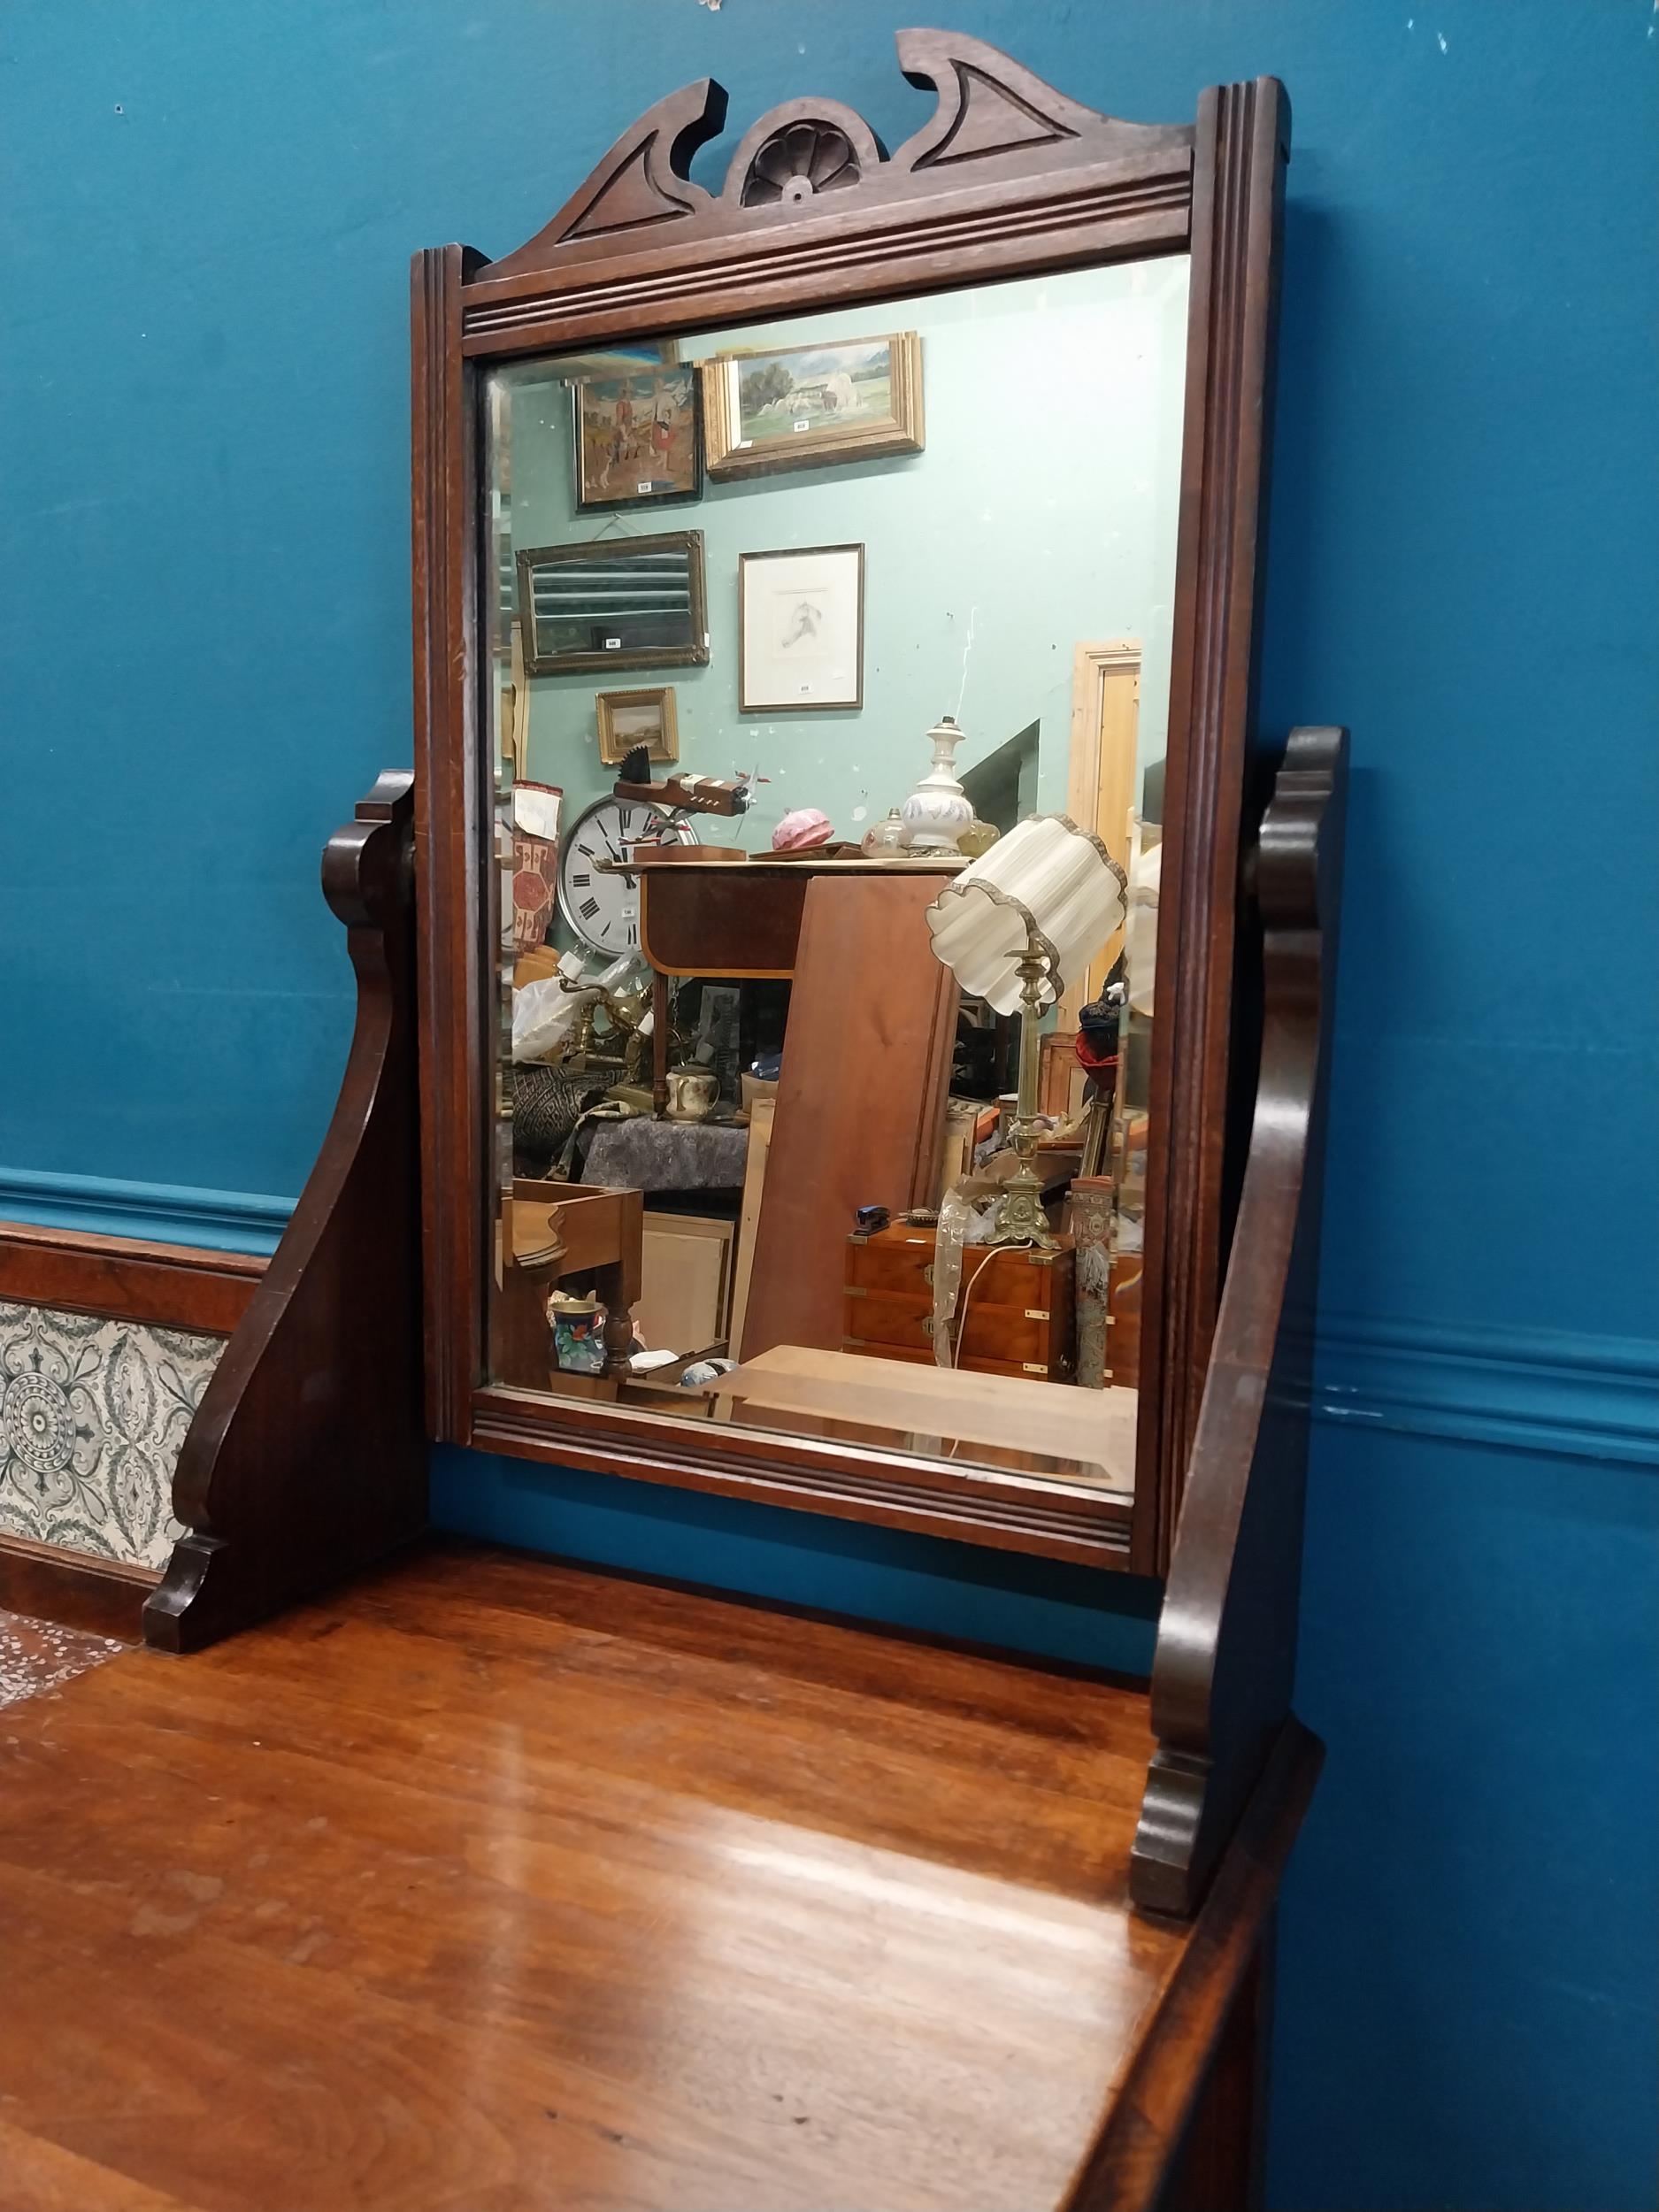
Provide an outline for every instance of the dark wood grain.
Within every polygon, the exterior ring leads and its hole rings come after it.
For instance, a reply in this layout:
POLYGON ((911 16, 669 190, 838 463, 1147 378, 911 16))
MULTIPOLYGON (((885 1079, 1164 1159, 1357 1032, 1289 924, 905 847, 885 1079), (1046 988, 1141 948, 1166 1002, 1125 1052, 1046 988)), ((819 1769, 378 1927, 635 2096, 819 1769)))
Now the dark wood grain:
POLYGON ((672 2212, 1060 2205, 1127 2127, 1134 2154, 1109 2201, 1149 2208, 1204 2078, 1242 1968, 1263 1938, 1301 1773, 1275 1777, 1194 1928, 1136 1920, 1125 1901, 1126 1848, 1148 1745, 1144 1696, 1119 1686, 501 1555, 446 1550, 406 1560, 181 1665, 137 1651, 8 1715, 0 1751, 0 2168, 7 2211, 196 2212, 527 2212, 580 2206, 672 2212))
POLYGON ((939 887, 931 876, 814 876, 804 905, 741 1357, 748 1359, 780 1342, 833 1348, 841 1341, 846 1240, 861 1204, 884 1204, 894 1211, 934 1202, 958 994, 954 976, 934 956, 924 915, 939 887))
POLYGON ((979 1468, 966 1482, 959 1464, 930 1461, 902 1449, 832 1443, 794 1448, 787 1440, 733 1425, 672 1420, 630 1406, 582 1405, 494 1386, 477 1394, 474 1439, 477 1448, 561 1466, 628 1474, 665 1485, 1063 1560, 1118 1571, 1127 1566, 1133 1508, 1124 1500, 1101 1494, 1097 1488, 979 1468))
POLYGON ((268 1262, 261 1256, 167 1244, 0 1221, 0 1298, 213 1334, 228 1334, 241 1319, 268 1262))
POLYGON ((1263 2123, 1269 2109, 1273 1933, 1271 1925, 1248 1962, 1217 2034, 1205 2078, 1173 2169, 1164 2184, 1160 2202, 1165 2212, 1263 2212, 1266 2177, 1266 2130, 1263 2123))
POLYGON ((1209 89, 1201 97, 1194 166, 1186 395, 1157 956, 1157 1020, 1154 1022, 1141 1339, 1137 1491, 1147 1502, 1137 1529, 1137 1564, 1146 1572, 1166 1567, 1179 1510, 1228 1241, 1227 1168, 1248 1125, 1248 1102, 1236 1097, 1235 1075, 1253 1056, 1255 1019, 1238 971, 1248 951, 1237 931, 1246 797, 1250 788, 1283 196, 1291 117, 1282 86, 1264 79, 1209 89))
POLYGON ((487 1373, 484 1290, 491 1207, 485 1202, 488 1113, 495 1071, 485 1065, 484 1010, 495 1004, 490 973, 500 940, 495 866, 485 864, 492 769, 488 741, 480 747, 477 695, 476 388, 458 351, 463 280, 483 257, 453 245, 416 255, 411 270, 411 566, 414 662, 415 874, 420 887, 421 956, 418 964, 426 1430, 434 1440, 466 1442, 471 1430, 471 1394, 487 1373))
POLYGON ((1325 1756, 1318 1740, 1293 1718, 1281 1728, 1172 1976, 1161 1994, 1156 2017, 1130 2058, 1098 2136, 1065 2201, 1067 2212, 1248 2212, 1259 2170, 1267 2000, 1271 1993, 1272 1914, 1279 1884, 1325 1756), (1229 2191, 1218 2199, 1210 2193, 1216 2182, 1229 2191))
POLYGON ((1152 1680, 1152 1717, 1158 1740, 1135 1844, 1133 1895, 1142 1906, 1176 1913, 1193 1910, 1288 1713, 1295 1654, 1314 1311, 1317 1300, 1325 1086, 1344 817, 1346 732, 1312 727, 1293 732, 1262 827, 1253 879, 1263 930, 1264 1020, 1258 1095, 1240 1204, 1165 1597, 1152 1680))
POLYGON ((691 865, 641 868, 641 950, 652 967, 667 975, 742 978, 787 978, 793 972, 810 873, 773 869, 729 871, 691 865))
POLYGON ((334 1114, 288 1227, 213 1374, 180 1450, 173 1508, 186 1529, 144 1613, 148 1640, 174 1650, 198 1648, 404 1541, 426 1523, 426 1448, 420 1420, 419 1190, 414 1015, 411 778, 387 774, 323 854, 323 891, 346 929, 358 991, 357 1024, 334 1114))
POLYGON ((725 120, 726 93, 707 79, 659 102, 624 134, 554 219, 524 245, 479 272, 463 306, 463 345, 469 355, 532 352, 608 334, 734 320, 817 302, 903 295, 968 280, 1180 250, 1186 245, 1194 134, 1191 125, 1141 125, 1103 115, 1066 97, 992 46, 953 33, 918 29, 897 35, 900 64, 912 82, 937 89, 935 114, 887 160, 864 121, 835 101, 795 99, 763 116, 741 140, 718 196, 689 180, 689 157, 725 120), (847 134, 857 174, 852 185, 760 203, 750 193, 759 147, 814 120, 847 134))
POLYGON ((587 247, 611 250, 619 238, 658 230, 710 204, 710 194, 689 180, 689 165, 698 148, 720 134, 728 104, 724 88, 704 78, 658 101, 626 131, 551 219, 521 247, 492 265, 495 281, 542 271, 557 251, 579 252, 587 247))
MULTIPOLYGON (((534 237, 492 263, 457 247, 418 257, 415 273, 415 579, 428 1410, 431 1434, 657 1480, 700 1482, 707 1428, 658 1413, 640 1428, 605 1427, 600 1409, 506 1404, 483 1385, 488 1116, 495 1089, 495 870, 485 864, 491 760, 480 726, 474 469, 481 369, 491 361, 609 337, 725 325, 1191 248, 1193 262, 1146 1246, 1140 1458, 1131 1545, 1082 1505, 1032 1497, 1031 1548, 1079 1540, 1103 1563, 1156 1574, 1167 1566, 1213 1323, 1248 1102, 1234 1089, 1256 1048, 1237 910, 1250 726, 1283 167, 1290 119, 1281 88, 1269 79, 1205 93, 1195 126, 1126 122, 1075 103, 992 47, 941 31, 901 33, 901 67, 938 95, 933 113, 890 157, 849 111, 830 100, 795 99, 747 130, 719 194, 690 180, 690 158, 724 124, 726 95, 706 81, 649 108, 534 237), (807 127, 841 134, 847 157, 833 184, 773 199, 756 192, 763 149, 785 150, 807 127)), ((888 1461, 799 1437, 773 1440, 756 1461, 726 1451, 715 1479, 818 1509, 879 1518, 888 1461)), ((957 1534, 972 1541, 1014 1542, 1005 1502, 987 1518, 978 1476, 900 1461, 891 1467, 911 1502, 925 1489, 931 1524, 954 1489, 957 1534)))
POLYGON ((729 161, 722 197, 741 207, 796 204, 827 192, 850 189, 876 176, 887 154, 865 119, 841 103, 807 97, 787 102, 763 115, 745 135, 729 161))
POLYGON ((652 970, 652 1095, 655 1118, 664 1118, 669 1104, 670 977, 787 978, 793 972, 809 877, 774 870, 729 872, 673 864, 639 870, 641 951, 652 970))
POLYGON ((0 1534, 0 1609, 130 1642, 141 1640, 142 1608, 161 1578, 156 1570, 69 1551, 10 1534, 0 1534))

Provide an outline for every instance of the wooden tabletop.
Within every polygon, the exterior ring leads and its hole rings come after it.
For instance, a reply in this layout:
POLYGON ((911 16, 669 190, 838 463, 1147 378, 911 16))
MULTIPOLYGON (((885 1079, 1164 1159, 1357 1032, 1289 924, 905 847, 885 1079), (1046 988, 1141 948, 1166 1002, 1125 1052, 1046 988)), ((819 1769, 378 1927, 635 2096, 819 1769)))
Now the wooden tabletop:
POLYGON ((1071 1384, 1033 1385, 1029 1379, 786 1343, 773 1347, 720 1376, 711 1389, 717 1402, 740 1404, 759 1417, 781 1413, 818 1415, 911 1440, 906 1448, 931 1451, 964 1443, 1000 1446, 1017 1439, 1021 1448, 1064 1479, 1084 1482, 1125 1496, 1133 1494, 1138 1391, 1121 1386, 1090 1391, 1071 1384))
POLYGON ((580 2212, 1050 2208, 1061 2203, 1150 2020, 1180 2001, 1194 1933, 1127 1913, 1125 1869, 1149 1747, 1140 1692, 546 1563, 462 1549, 433 1552, 188 1661, 134 1651, 5 1715, 0 1755, 0 2171, 5 2212, 580 2212))

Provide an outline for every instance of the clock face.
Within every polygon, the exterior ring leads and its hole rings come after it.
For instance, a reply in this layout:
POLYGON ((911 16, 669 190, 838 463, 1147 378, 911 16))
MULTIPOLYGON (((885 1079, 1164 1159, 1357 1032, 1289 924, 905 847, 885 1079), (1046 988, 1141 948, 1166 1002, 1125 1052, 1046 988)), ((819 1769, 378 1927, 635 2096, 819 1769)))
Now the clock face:
POLYGON ((610 796, 598 801, 578 818, 561 844, 558 869, 558 904, 565 920, 576 936, 595 951, 612 957, 640 950, 638 878, 600 864, 626 860, 638 849, 698 841, 690 823, 654 804, 610 796))

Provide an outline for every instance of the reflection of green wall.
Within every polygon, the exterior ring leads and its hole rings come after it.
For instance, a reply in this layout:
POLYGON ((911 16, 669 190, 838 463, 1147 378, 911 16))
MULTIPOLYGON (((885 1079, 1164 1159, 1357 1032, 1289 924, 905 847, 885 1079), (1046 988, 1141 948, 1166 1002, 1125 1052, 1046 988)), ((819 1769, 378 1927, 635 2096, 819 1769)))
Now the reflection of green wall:
POLYGON ((942 712, 956 712, 968 733, 959 760, 970 765, 1040 718, 1040 773, 1021 804, 1056 810, 1065 803, 1073 647, 1079 640, 1138 636, 1145 648, 1140 747, 1143 761, 1164 750, 1187 267, 1184 259, 1083 273, 681 341, 687 359, 726 348, 919 329, 923 341, 926 450, 918 456, 706 486, 702 501, 610 518, 573 513, 569 400, 562 382, 514 383, 511 434, 511 536, 514 548, 692 526, 704 533, 711 661, 703 668, 539 679, 531 685, 530 772, 565 789, 567 821, 613 780, 596 760, 595 691, 673 684, 684 766, 711 774, 753 767, 768 779, 741 836, 759 849, 788 808, 818 805, 850 837, 901 800, 928 763, 925 733, 942 712), (736 707, 739 552, 849 541, 866 545, 864 705, 861 712, 741 716, 736 707))

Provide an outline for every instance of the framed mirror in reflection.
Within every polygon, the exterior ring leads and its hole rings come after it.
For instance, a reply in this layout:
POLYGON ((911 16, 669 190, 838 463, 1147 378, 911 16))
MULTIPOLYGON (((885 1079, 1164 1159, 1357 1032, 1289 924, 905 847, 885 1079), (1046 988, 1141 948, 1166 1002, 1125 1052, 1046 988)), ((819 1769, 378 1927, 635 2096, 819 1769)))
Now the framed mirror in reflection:
POLYGON ((622 918, 601 944, 568 898, 503 972, 497 1275, 488 1310, 492 1382, 733 1430, 818 1440, 1124 1499, 1133 1491, 1159 850, 1179 509, 1188 263, 1177 255, 911 299, 862 306, 676 337, 680 363, 702 373, 711 440, 695 530, 595 539, 582 512, 584 419, 555 397, 572 380, 603 393, 627 371, 594 347, 488 369, 481 395, 498 590, 485 611, 500 701, 512 681, 515 624, 524 638, 516 746, 495 741, 497 806, 509 810, 514 772, 561 788, 566 824, 586 826, 583 895, 622 918), (675 761, 644 743, 618 763, 614 709, 595 688, 595 668, 675 665, 675 761), (1018 944, 985 987, 946 924, 951 899, 1018 944), (810 580, 761 636, 761 584, 810 580), (600 840, 615 816, 649 833, 600 840))
POLYGON ((518 613, 524 643, 524 672, 531 678, 606 670, 693 666, 708 662, 703 535, 691 530, 644 535, 620 534, 517 550, 518 613))

